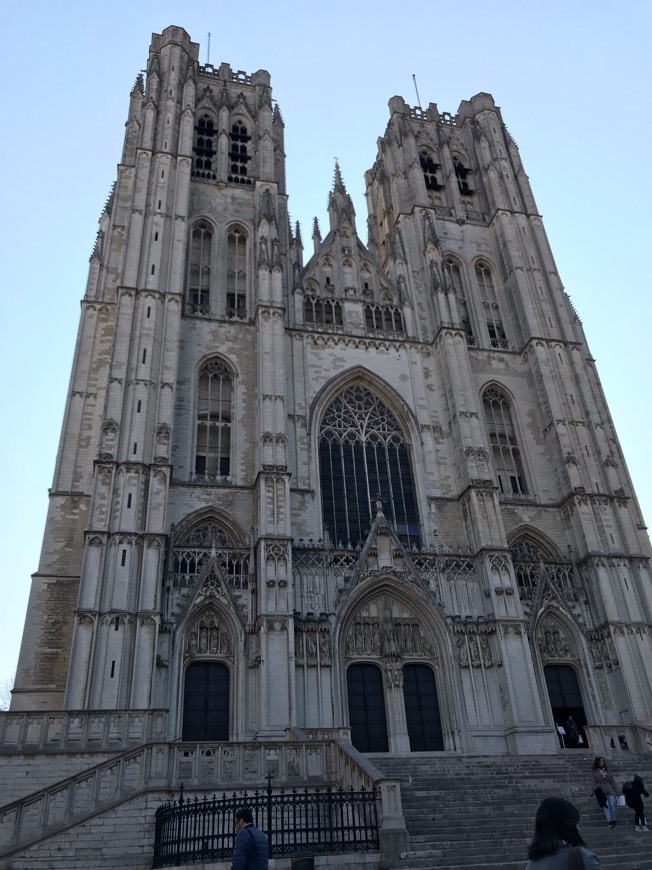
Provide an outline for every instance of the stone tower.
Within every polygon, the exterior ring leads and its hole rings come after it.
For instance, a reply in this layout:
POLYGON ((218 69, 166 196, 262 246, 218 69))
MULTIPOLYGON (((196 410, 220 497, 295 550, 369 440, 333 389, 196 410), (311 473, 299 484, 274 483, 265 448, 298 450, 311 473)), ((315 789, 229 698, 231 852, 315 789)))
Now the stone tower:
POLYGON ((145 81, 139 76, 131 94, 123 153, 92 256, 39 569, 35 574, 11 711, 74 711, 80 719, 121 712, 157 716, 161 736, 170 741, 248 741, 286 737, 290 729, 340 729, 362 751, 442 750, 487 753, 556 752, 555 726, 572 713, 588 735, 610 726, 649 726, 652 721, 652 598, 648 538, 579 319, 563 289, 520 157, 491 96, 479 93, 452 115, 413 107, 394 96, 375 164, 367 174, 368 245, 358 239, 354 207, 336 165, 325 237, 315 219, 307 263, 300 232, 288 224, 282 115, 272 102, 269 74, 198 65, 198 48, 182 28, 153 35, 145 81))

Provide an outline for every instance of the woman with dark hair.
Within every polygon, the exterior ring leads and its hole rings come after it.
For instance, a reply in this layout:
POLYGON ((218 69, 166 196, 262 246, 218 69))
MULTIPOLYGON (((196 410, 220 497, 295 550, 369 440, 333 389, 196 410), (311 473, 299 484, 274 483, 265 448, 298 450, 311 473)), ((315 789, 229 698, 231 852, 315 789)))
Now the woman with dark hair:
POLYGON ((584 870, 602 870, 602 866, 595 854, 588 850, 578 828, 580 813, 572 803, 560 797, 550 797, 543 800, 536 813, 534 836, 528 851, 529 862, 525 870, 570 870, 570 868, 584 868, 584 870))
POLYGON ((605 760, 602 756, 596 756, 593 763, 592 768, 594 780, 593 784, 594 790, 601 789, 606 803, 603 804, 596 793, 597 800, 603 807, 604 811, 609 827, 616 827, 616 815, 617 797, 619 793, 612 775, 608 769, 605 760))

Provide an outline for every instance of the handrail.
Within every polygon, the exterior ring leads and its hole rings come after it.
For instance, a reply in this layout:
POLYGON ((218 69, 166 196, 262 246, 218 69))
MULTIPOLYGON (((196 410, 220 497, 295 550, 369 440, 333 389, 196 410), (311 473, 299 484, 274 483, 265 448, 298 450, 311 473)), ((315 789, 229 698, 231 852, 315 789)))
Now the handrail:
POLYGON ((607 755, 624 753, 641 754, 652 754, 652 728, 646 725, 596 725, 592 724, 584 726, 590 748, 601 751, 607 755))

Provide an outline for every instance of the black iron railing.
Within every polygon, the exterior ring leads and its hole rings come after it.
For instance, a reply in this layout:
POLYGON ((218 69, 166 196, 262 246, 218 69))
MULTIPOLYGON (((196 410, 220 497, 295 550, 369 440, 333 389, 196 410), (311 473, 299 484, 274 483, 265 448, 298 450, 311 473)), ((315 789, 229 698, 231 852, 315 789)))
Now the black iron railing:
POLYGON ((231 858, 234 841, 234 814, 240 806, 249 806, 252 810, 255 824, 268 835, 270 857, 300 853, 332 853, 379 850, 379 839, 375 789, 358 791, 328 788, 310 788, 274 791, 270 786, 263 791, 190 799, 184 796, 182 785, 178 799, 162 805, 156 812, 156 822, 153 867, 176 866, 193 862, 225 860, 231 858))

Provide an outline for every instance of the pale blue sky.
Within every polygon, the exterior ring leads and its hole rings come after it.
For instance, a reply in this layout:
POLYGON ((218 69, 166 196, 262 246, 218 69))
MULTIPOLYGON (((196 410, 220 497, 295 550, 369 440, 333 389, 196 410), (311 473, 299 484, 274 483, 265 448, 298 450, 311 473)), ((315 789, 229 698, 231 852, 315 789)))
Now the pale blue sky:
POLYGON ((120 156, 130 88, 146 62, 151 33, 172 24, 183 26, 200 46, 200 61, 207 61, 207 32, 212 32, 210 62, 250 72, 267 68, 286 124, 287 182, 292 220, 300 220, 308 256, 313 215, 327 228, 326 204, 336 155, 356 207, 359 235, 366 242, 364 178, 388 119, 387 101, 396 93, 415 105, 412 75, 416 75, 422 106, 434 101, 441 111, 455 112, 460 102, 483 90, 492 93, 519 148, 565 285, 582 319, 646 519, 652 523, 652 473, 648 456, 651 420, 648 380, 652 311, 649 260, 652 190, 650 166, 651 121, 648 107, 652 4, 638 0, 528 3, 511 0, 443 4, 413 0, 411 4, 331 2, 250 2, 238 5, 185 2, 91 4, 74 0, 59 4, 37 2, 5 4, 0 13, 4 42, 0 60, 4 130, 2 138, 0 231, 4 246, 2 367, 5 372, 0 449, 3 487, 0 522, 4 556, 0 584, 0 682, 12 673, 17 658, 31 573, 36 572, 83 291, 99 215, 113 181, 120 156))

